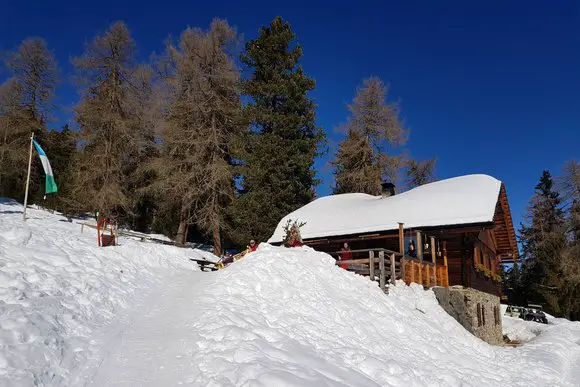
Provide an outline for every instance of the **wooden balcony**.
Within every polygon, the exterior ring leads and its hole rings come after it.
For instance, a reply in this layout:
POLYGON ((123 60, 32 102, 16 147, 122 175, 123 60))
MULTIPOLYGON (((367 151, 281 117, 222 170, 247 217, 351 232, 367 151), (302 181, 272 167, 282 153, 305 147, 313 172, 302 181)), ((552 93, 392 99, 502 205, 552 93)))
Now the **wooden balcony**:
MULTIPOLYGON (((396 286, 396 279, 402 279, 408 284, 414 282, 422 285, 426 287, 440 286, 449 287, 448 270, 447 265, 437 265, 435 260, 432 262, 422 262, 418 259, 409 257, 399 252, 381 248, 374 249, 350 250, 354 259, 344 260, 337 259, 336 265, 348 265, 346 270, 354 272, 361 275, 368 276, 370 280, 377 281, 381 289, 385 290, 387 282, 396 286)), ((342 252, 338 251, 330 254, 338 258, 342 252)))

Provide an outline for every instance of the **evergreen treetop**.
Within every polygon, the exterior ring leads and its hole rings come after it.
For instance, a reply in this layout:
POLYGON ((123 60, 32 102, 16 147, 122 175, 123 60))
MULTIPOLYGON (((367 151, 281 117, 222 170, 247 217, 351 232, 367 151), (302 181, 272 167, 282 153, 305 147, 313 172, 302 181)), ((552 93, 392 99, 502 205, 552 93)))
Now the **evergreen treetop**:
POLYGON ((313 188, 317 182, 313 168, 314 160, 319 153, 319 147, 324 138, 324 133, 315 123, 315 105, 308 93, 314 89, 315 82, 305 74, 298 62, 302 54, 302 47, 295 41, 296 37, 289 24, 278 16, 267 26, 262 28, 258 37, 247 42, 245 52, 241 57, 242 63, 249 67, 251 73, 242 83, 243 92, 249 99, 241 114, 252 129, 247 135, 244 153, 241 157, 245 162, 241 171, 241 185, 240 196, 232 212, 232 218, 239 222, 232 236, 240 244, 252 238, 264 240, 271 235, 278 221, 288 213, 311 201, 314 195, 313 188))

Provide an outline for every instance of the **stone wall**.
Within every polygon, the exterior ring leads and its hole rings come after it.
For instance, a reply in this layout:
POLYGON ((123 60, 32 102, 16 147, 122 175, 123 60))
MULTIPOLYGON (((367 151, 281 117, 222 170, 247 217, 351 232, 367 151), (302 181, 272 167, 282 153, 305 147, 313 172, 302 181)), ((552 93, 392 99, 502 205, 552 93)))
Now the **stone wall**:
POLYGON ((453 317, 472 334, 481 339, 493 345, 499 345, 503 344, 503 340, 500 305, 500 300, 497 296, 470 288, 464 288, 460 286, 454 286, 450 288, 445 288, 435 287, 433 289, 440 304, 445 311, 453 317))

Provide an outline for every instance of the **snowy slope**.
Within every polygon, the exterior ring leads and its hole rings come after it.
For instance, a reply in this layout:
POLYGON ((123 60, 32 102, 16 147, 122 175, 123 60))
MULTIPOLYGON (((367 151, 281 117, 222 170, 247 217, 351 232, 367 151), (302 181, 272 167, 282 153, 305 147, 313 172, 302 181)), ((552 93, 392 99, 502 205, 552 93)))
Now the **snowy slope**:
POLYGON ((397 285, 387 296, 367 279, 337 268, 332 257, 306 248, 289 249, 262 244, 256 252, 218 272, 201 273, 186 259, 196 252, 127 240, 120 248, 95 248, 94 234, 79 234, 79 227, 41 211, 32 211, 26 226, 20 220, 20 208, 12 203, 0 205, 0 385, 147 386, 377 386, 575 386, 580 378, 580 323, 562 322, 546 329, 519 348, 492 347, 469 334, 439 307, 433 293, 414 286, 397 285))
POLYGON ((403 222, 406 228, 488 222, 492 222, 501 186, 501 181, 486 175, 465 175, 424 185, 394 196, 385 198, 361 193, 334 195, 319 198, 284 217, 279 223, 268 243, 280 243, 285 235, 283 229, 289 219, 307 222, 301 229, 301 236, 306 239, 327 236, 353 234, 398 229, 398 222, 403 222))
POLYGON ((257 251, 224 270, 213 273, 195 273, 178 277, 148 304, 156 306, 147 309, 143 318, 129 324, 119 345, 109 353, 101 367, 84 378, 99 386, 118 385, 302 386, 499 386, 573 386, 580 369, 580 323, 563 324, 519 348, 493 347, 472 336, 439 307, 433 293, 416 286, 407 287, 401 283, 387 296, 367 279, 337 268, 332 257, 307 248, 289 249, 262 244, 257 251), (196 285, 189 286, 194 276, 196 285))
POLYGON ((121 238, 122 247, 97 248, 95 230, 85 228, 85 232, 81 234, 79 225, 67 222, 65 218, 42 211, 29 209, 26 225, 22 220, 22 206, 15 202, 0 198, 0 385, 64 385, 71 372, 99 349, 99 342, 94 341, 96 332, 115 319, 120 310, 129 307, 147 291, 160 285, 160 270, 187 272, 198 269, 188 258, 202 258, 197 252, 162 245, 148 244, 121 238))

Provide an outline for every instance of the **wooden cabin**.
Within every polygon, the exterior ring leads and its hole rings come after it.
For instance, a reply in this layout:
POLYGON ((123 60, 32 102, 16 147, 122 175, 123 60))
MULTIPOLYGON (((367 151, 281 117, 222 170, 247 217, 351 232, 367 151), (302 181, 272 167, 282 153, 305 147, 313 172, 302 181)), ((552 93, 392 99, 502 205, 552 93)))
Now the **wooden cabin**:
POLYGON ((495 178, 485 175, 469 175, 434 182, 399 194, 394 194, 392 187, 384 187, 383 195, 375 196, 359 193, 344 194, 321 197, 289 214, 281 220, 268 243, 279 244, 284 236, 284 227, 289 219, 307 223, 300 229, 303 243, 317 250, 327 252, 338 258, 342 246, 346 242, 353 251, 384 249, 400 252, 416 258, 420 262, 426 261, 438 266, 445 265, 450 286, 461 285, 501 296, 501 284, 498 280, 499 265, 505 261, 515 262, 518 258, 518 250, 505 185, 495 178))

